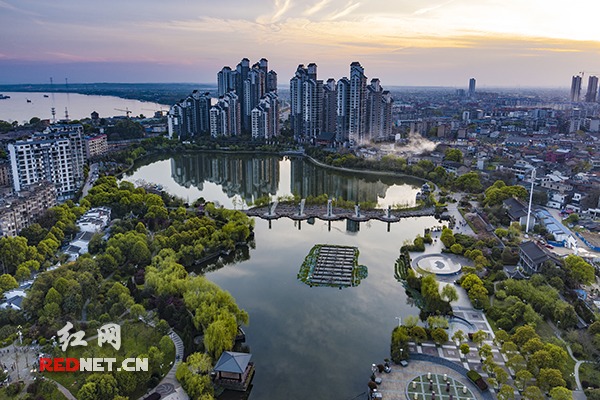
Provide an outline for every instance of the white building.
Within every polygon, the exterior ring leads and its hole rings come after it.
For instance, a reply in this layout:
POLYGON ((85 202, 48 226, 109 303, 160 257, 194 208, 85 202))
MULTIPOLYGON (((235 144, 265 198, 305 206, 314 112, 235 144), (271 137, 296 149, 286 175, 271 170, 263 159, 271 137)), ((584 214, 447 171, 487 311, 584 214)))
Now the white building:
POLYGON ((79 190, 83 183, 84 179, 83 167, 86 159, 85 154, 85 141, 81 132, 75 131, 62 131, 53 133, 35 134, 30 138, 7 145, 9 150, 14 189, 18 192, 25 186, 46 180, 52 182, 56 188, 58 198, 62 200, 70 198, 79 190))

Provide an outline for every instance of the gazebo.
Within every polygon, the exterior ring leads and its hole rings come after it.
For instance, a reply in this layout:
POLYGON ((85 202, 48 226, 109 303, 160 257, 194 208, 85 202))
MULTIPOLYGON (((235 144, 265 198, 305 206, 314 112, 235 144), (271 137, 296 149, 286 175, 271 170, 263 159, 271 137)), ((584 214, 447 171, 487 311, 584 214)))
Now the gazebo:
POLYGON ((252 355, 248 353, 243 353, 226 351, 222 353, 213 370, 215 374, 215 383, 225 388, 240 391, 246 391, 253 377, 254 371, 254 366, 252 362, 250 362, 252 355))

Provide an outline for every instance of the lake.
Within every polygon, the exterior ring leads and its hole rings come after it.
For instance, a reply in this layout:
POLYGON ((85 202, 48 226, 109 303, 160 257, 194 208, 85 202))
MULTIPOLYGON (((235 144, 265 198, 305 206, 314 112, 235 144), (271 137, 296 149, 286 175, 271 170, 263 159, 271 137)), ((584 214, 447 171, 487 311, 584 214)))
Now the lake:
POLYGON ((304 198, 323 194, 356 202, 374 202, 384 208, 398 204, 414 206, 416 202, 416 195, 419 191, 423 182, 415 179, 369 174, 349 173, 320 167, 300 157, 280 157, 272 155, 262 155, 258 156, 235 153, 196 153, 194 154, 180 154, 146 163, 125 178, 130 181, 147 182, 161 185, 165 190, 190 202, 200 197, 217 202, 224 207, 233 208, 247 208, 255 199, 266 196, 276 197, 298 194, 304 198))
MULTIPOLYGON (((256 368, 250 399, 344 399, 365 398, 372 363, 382 363, 384 358, 389 357, 391 333, 397 323, 396 316, 418 315, 418 309, 409 304, 403 286, 394 279, 394 264, 403 242, 423 233, 424 229, 439 224, 433 217, 406 218, 390 225, 377 221, 355 224, 344 221, 328 222, 317 220, 312 224, 294 221, 284 218, 271 222, 255 219, 255 248, 250 250, 250 259, 206 274, 208 278, 232 294, 239 305, 249 313, 250 323, 245 329, 249 346, 256 368), (368 267, 368 277, 357 286, 348 288, 310 287, 296 279, 299 269, 305 257, 314 245, 319 243, 355 246, 361 251, 357 262, 368 267)), ((302 159, 260 155, 200 153, 178 155, 142 165, 125 179, 132 181, 141 180, 162 185, 170 193, 192 200, 202 196, 209 200, 217 199, 225 207, 244 207, 254 198, 266 195, 299 194, 348 196, 349 200, 377 200, 382 205, 413 201, 420 184, 396 178, 349 174, 317 167, 302 159)))
POLYGON ((68 111, 69 119, 74 120, 78 119, 89 118, 91 113, 95 111, 99 113, 100 117, 125 116, 127 110, 132 111, 131 115, 136 116, 143 114, 147 116, 153 116, 155 111, 168 111, 170 106, 154 103, 120 98, 112 96, 85 95, 72 93, 3 92, 4 95, 10 96, 10 98, 0 100, 0 120, 11 122, 16 121, 20 123, 28 122, 33 117, 52 120, 52 106, 56 111, 56 120, 65 119, 65 107, 68 111))

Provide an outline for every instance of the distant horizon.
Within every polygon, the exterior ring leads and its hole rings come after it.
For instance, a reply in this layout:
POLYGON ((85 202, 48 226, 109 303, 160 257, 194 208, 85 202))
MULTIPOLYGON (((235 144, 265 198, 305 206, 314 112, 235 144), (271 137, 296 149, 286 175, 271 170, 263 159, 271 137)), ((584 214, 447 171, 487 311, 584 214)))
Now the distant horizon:
POLYGON ((360 61, 367 77, 378 77, 384 86, 446 87, 465 87, 470 77, 476 77, 479 87, 536 87, 541 88, 570 87, 572 76, 585 73, 585 86, 589 74, 600 70, 600 27, 591 0, 574 0, 567 2, 556 0, 427 0, 415 1, 359 0, 267 0, 251 3, 244 0, 217 2, 175 0, 165 3, 154 2, 106 0, 100 4, 69 0, 46 2, 38 0, 0 0, 0 31, 4 40, 0 49, 0 79, 3 84, 47 83, 51 76, 58 82, 66 77, 73 82, 216 82, 216 74, 224 66, 234 67, 245 56, 253 63, 264 57, 282 82, 290 80, 299 64, 317 63, 319 79, 348 77, 350 62, 360 61))
MULTIPOLYGON (((121 81, 73 82, 69 81, 67 85, 114 85, 118 84, 131 85, 191 85, 206 86, 217 89, 217 83, 215 82, 167 81, 159 82, 160 81, 133 82, 121 81)), ((513 86, 491 85, 485 85, 477 83, 477 91, 497 89, 534 89, 557 90, 570 90, 569 86, 529 86, 523 85, 513 86)), ((468 84, 463 86, 453 85, 408 85, 386 84, 382 82, 381 84, 383 88, 432 88, 457 89, 468 88, 468 84)), ((25 86, 29 85, 40 86, 56 86, 57 90, 64 91, 66 85, 60 82, 51 84, 47 83, 24 82, 16 83, 4 83, 0 82, 0 87, 15 86, 25 86)), ((278 89, 289 89, 289 85, 278 85, 278 89)))

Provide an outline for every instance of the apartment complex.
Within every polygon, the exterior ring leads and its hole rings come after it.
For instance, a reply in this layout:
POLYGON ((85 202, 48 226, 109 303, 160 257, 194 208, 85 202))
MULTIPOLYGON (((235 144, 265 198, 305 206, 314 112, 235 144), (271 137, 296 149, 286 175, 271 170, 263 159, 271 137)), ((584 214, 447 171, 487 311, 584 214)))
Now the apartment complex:
POLYGON ((332 77, 324 84, 317 76, 317 65, 312 63, 307 66, 299 65, 294 76, 290 81, 291 110, 290 117, 290 124, 296 139, 301 142, 312 142, 322 133, 335 133, 335 139, 338 143, 347 142, 354 144, 364 143, 369 141, 388 138, 392 133, 392 111, 393 99, 389 91, 384 90, 377 78, 371 80, 369 86, 362 65, 354 61, 350 66, 350 78, 344 77, 336 82, 332 77))
POLYGON ((35 134, 27 140, 22 140, 8 145, 14 191, 19 192, 29 185, 44 181, 48 181, 54 183, 59 201, 73 196, 83 184, 84 178, 83 168, 86 160, 85 139, 81 131, 74 130, 72 131, 57 131, 35 134))
POLYGON ((22 229, 27 227, 33 223, 49 208, 57 205, 57 195, 55 186, 52 183, 45 181, 22 187, 17 194, 11 196, 5 197, 0 200, 0 236, 16 236, 22 229))
POLYGON ((86 137, 86 156, 88 159, 91 158, 101 156, 108 152, 108 142, 106 134, 101 134, 99 135, 86 137))
MULTIPOLYGON (((208 92, 202 93, 195 91, 185 99, 171 107, 168 117, 169 136, 184 139, 211 135, 212 137, 227 136, 236 136, 244 133, 259 137, 266 136, 261 133, 253 130, 257 123, 260 113, 278 114, 277 95, 277 72, 268 69, 268 60, 263 58, 251 66, 249 59, 243 58, 234 70, 228 66, 223 67, 217 74, 217 91, 218 97, 215 102, 208 92)), ((278 124, 269 124, 277 129, 271 132, 272 137, 278 133, 278 124)))

